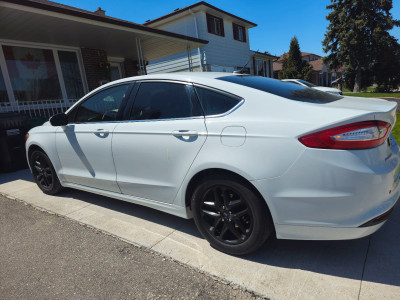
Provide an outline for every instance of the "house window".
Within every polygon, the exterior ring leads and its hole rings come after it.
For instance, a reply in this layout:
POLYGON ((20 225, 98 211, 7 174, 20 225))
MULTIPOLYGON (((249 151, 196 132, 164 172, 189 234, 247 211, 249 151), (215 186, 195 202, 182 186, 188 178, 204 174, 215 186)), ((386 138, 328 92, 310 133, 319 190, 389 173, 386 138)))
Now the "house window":
POLYGON ((255 75, 259 76, 268 77, 267 74, 268 74, 267 67, 268 69, 267 62, 263 60, 262 60, 255 59, 255 75))
POLYGON ((3 46, 3 50, 10 79, 14 95, 16 101, 31 101, 44 99, 49 100, 60 99, 62 96, 55 63, 53 53, 51 50, 35 48, 31 48, 11 46, 3 46))
POLYGON ((68 99, 78 99, 84 95, 83 83, 81 78, 78 60, 75 52, 65 51, 58 51, 58 55, 60 62, 61 69, 64 82, 68 99))
POLYGON ((207 20, 207 24, 208 32, 216 35, 223 36, 224 36, 224 30, 223 19, 209 14, 206 14, 207 20))
POLYGON ((234 23, 232 23, 233 27, 233 38, 238 41, 245 42, 246 42, 246 32, 244 27, 236 24, 234 23))
POLYGON ((2 65, 4 78, 0 75, 0 102, 10 101, 12 102, 39 101, 67 99, 77 99, 83 96, 85 92, 81 70, 76 50, 57 50, 38 46, 0 45, 4 59, 5 64, 2 65), (8 94, 12 99, 8 99, 4 84, 5 78, 11 84, 8 94))

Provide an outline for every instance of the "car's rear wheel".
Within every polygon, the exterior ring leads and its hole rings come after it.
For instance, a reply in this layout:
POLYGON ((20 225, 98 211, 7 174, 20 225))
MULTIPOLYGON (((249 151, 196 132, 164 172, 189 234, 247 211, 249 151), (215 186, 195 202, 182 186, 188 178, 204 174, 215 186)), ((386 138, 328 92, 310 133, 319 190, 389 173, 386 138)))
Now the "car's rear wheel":
POLYGON ((43 152, 39 150, 34 150, 30 157, 30 164, 35 181, 41 190, 46 194, 53 195, 61 191, 62 187, 60 183, 54 168, 48 156, 43 152))
POLYGON ((192 196, 191 203, 192 210, 195 222, 200 233, 209 241, 211 246, 223 252, 234 255, 242 255, 250 253, 256 250, 264 243, 271 233, 273 228, 272 221, 267 209, 265 202, 246 184, 233 178, 231 179, 210 179, 203 182, 196 188, 192 196))

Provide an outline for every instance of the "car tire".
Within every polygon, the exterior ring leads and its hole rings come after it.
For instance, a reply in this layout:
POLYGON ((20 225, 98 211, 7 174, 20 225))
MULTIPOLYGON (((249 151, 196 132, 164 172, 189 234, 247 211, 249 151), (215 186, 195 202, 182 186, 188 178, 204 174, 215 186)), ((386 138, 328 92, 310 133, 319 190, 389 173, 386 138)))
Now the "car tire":
POLYGON ((207 239, 212 247, 220 251, 233 255, 243 255, 248 254, 256 250, 263 245, 273 230, 273 223, 265 201, 258 196, 249 185, 235 178, 223 179, 213 178, 202 182, 199 184, 192 195, 191 202, 192 211, 195 223, 202 236, 207 239))
POLYGON ((63 188, 61 185, 57 175, 53 166, 48 156, 44 152, 39 150, 32 151, 30 158, 30 164, 33 176, 38 186, 45 194, 52 195, 59 193, 63 188))

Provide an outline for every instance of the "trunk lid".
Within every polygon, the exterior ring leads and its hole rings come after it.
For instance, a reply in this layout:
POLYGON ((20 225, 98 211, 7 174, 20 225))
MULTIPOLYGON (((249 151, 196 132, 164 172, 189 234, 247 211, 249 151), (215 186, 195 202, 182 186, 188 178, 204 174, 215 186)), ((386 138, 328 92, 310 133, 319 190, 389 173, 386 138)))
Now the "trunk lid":
POLYGON ((338 108, 342 108, 356 110, 366 113, 373 113, 375 120, 379 120, 384 121, 389 123, 393 126, 396 120, 396 113, 397 103, 393 101, 389 101, 381 99, 373 98, 351 97, 346 96, 341 99, 336 101, 325 104, 326 106, 338 108))

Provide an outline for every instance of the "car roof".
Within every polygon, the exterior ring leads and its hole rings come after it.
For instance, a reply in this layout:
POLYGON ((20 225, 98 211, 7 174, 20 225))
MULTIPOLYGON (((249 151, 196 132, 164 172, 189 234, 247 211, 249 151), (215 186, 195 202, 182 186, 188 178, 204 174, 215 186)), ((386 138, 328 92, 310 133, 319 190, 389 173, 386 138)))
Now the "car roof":
POLYGON ((174 80, 192 82, 196 82, 200 83, 205 80, 214 79, 226 76, 239 75, 243 76, 248 74, 239 74, 223 72, 177 72, 173 73, 162 73, 147 75, 137 76, 125 78, 108 83, 107 85, 126 82, 132 81, 145 80, 174 80))

